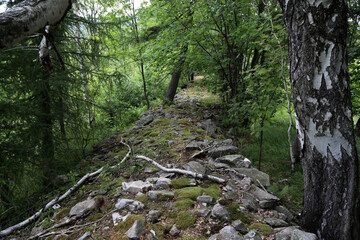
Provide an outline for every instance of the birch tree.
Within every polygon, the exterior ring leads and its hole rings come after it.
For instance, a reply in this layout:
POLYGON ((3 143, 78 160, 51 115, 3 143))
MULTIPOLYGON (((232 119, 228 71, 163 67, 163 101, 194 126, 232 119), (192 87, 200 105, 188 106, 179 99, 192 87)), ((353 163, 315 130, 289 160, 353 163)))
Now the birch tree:
POLYGON ((27 36, 37 32, 47 25, 57 25, 63 18, 71 7, 71 0, 48 0, 44 1, 38 0, 26 0, 0 14, 0 50, 8 47, 22 40, 27 36))
POLYGON ((348 26, 347 17, 347 1, 311 0, 279 0, 288 34, 289 56, 290 66, 289 71, 292 87, 297 128, 302 152, 302 162, 304 177, 304 208, 302 214, 302 225, 308 231, 316 233, 320 239, 359 239, 358 213, 356 205, 358 194, 358 159, 356 150, 353 126, 346 43, 348 26))

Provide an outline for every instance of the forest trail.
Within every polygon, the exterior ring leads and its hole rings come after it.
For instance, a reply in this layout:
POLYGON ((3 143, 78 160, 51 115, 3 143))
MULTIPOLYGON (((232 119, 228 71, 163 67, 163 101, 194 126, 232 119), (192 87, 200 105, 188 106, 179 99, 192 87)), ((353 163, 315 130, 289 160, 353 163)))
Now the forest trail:
POLYGON ((79 164, 79 170, 107 166, 100 175, 88 181, 76 192, 43 215, 30 232, 18 232, 7 239, 109 239, 113 240, 124 239, 200 239, 254 239, 258 240, 265 239, 317 239, 314 234, 304 232, 297 226, 293 214, 282 205, 277 197, 265 190, 271 183, 268 175, 251 166, 250 160, 240 154, 232 139, 226 139, 222 133, 220 125, 218 97, 209 93, 197 84, 195 79, 195 84, 190 84, 176 95, 175 104, 169 107, 157 107, 147 112, 142 113, 139 119, 131 129, 118 132, 103 142, 95 145, 91 154, 79 164), (161 171, 153 165, 134 156, 143 155, 170 169, 180 169, 196 172, 199 176, 210 175, 224 179, 222 183, 191 176, 161 171), (109 167, 118 164, 128 151, 121 139, 131 146, 131 156, 122 163, 113 168, 109 167))

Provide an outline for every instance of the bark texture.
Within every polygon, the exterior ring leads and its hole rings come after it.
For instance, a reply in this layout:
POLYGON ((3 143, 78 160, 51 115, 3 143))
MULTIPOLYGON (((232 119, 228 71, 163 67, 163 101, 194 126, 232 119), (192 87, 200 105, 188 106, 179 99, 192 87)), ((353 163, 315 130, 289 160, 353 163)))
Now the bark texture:
POLYGON ((55 25, 60 22, 67 12, 71 7, 71 0, 26 0, 0 14, 0 50, 10 46, 18 42, 27 36, 36 32, 48 25, 55 25))
POLYGON ((346 46, 347 30, 347 6, 346 1, 312 0, 280 0, 288 35, 290 67, 289 71, 292 87, 297 126, 302 153, 302 161, 304 176, 304 209, 302 215, 302 225, 308 231, 314 232, 322 239, 359 239, 358 216, 356 204, 358 193, 358 162, 353 127, 346 46))

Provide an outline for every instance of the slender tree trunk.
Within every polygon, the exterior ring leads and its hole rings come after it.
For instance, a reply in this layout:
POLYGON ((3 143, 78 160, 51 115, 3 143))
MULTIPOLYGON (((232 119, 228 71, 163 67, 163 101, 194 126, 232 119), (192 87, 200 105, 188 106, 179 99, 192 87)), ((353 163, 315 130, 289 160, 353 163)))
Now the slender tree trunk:
POLYGON ((358 195, 358 160, 354 134, 346 47, 347 31, 347 5, 345 0, 334 1, 286 0, 280 0, 288 35, 290 66, 289 71, 293 93, 296 122, 303 154, 302 161, 304 177, 304 208, 302 214, 302 225, 308 231, 314 232, 322 239, 333 239, 354 240, 359 239, 359 231, 357 201, 358 195))
POLYGON ((48 0, 40 1, 26 0, 0 14, 0 49, 3 49, 12 45, 22 40, 27 36, 36 32, 48 25, 55 25, 61 21, 71 7, 71 0, 48 0))

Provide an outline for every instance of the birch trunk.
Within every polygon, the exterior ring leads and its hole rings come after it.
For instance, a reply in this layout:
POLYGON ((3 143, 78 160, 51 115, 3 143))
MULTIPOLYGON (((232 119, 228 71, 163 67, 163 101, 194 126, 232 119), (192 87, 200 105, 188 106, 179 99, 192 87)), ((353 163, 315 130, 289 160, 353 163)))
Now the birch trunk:
POLYGON ((27 36, 36 32, 48 25, 55 25, 60 22, 67 12, 71 7, 71 0, 47 0, 43 1, 37 0, 26 0, 0 14, 0 50, 8 47, 22 40, 27 36))
POLYGON ((302 161, 304 176, 304 208, 302 214, 302 225, 307 231, 316 232, 320 239, 359 239, 358 214, 356 205, 358 194, 358 161, 354 135, 346 48, 347 30, 347 6, 346 1, 312 0, 280 0, 288 35, 290 67, 289 71, 292 87, 296 121, 302 153, 302 161))

